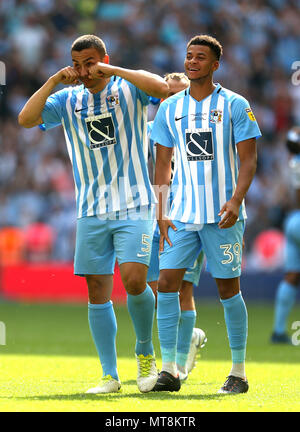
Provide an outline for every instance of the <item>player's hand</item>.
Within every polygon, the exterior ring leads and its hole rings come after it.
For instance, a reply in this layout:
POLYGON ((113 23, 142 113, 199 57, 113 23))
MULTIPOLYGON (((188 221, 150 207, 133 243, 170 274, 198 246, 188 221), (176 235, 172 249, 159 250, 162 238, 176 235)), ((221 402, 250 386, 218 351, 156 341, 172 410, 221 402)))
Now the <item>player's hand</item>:
POLYGON ((112 65, 105 63, 99 62, 94 65, 92 65, 89 69, 89 79, 109 78, 115 74, 115 69, 112 65))
POLYGON ((172 246, 172 244, 170 240, 168 235, 168 231, 170 227, 175 231, 177 231, 177 229, 176 227, 171 220, 167 219, 157 220, 159 226, 160 232, 159 250, 161 253, 164 249, 164 240, 166 240, 169 245, 172 246))
POLYGON ((232 227, 236 222, 238 218, 239 214, 240 204, 232 198, 232 199, 226 202, 220 211, 218 215, 223 216, 221 220, 218 224, 219 228, 223 229, 232 227))
POLYGON ((65 85, 67 85, 76 84, 76 85, 80 84, 79 78, 79 74, 77 73, 73 67, 69 66, 66 67, 60 70, 52 77, 56 85, 60 84, 61 83, 65 85))

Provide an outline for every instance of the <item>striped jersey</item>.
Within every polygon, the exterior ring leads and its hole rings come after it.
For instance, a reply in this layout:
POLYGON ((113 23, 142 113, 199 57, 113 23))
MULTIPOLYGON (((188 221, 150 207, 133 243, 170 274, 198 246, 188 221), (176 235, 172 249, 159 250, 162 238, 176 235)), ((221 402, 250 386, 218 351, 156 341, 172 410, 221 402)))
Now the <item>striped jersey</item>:
MULTIPOLYGON (((229 90, 223 88, 218 84, 212 94, 199 102, 191 96, 189 88, 170 97, 161 103, 155 118, 151 135, 151 139, 161 145, 174 148, 175 156, 175 164, 172 185, 173 200, 169 215, 170 219, 192 224, 215 223, 219 222, 221 218, 218 214, 223 205, 232 197, 236 186, 238 174, 238 162, 236 144, 243 140, 261 137, 260 130, 247 100, 241 96, 229 90)), ((245 203, 243 202, 240 208, 239 219, 246 219, 245 203)))
POLYGON ((90 93, 83 85, 66 88, 53 94, 47 99, 42 115, 44 129, 50 129, 59 125, 63 126, 69 156, 72 163, 75 186, 77 214, 77 218, 104 214, 129 209, 138 209, 142 206, 148 206, 157 202, 149 178, 147 164, 148 149, 147 134, 147 106, 149 102, 148 96, 142 91, 129 82, 119 77, 113 76, 102 91, 95 94, 90 93))
POLYGON ((151 135, 153 126, 153 121, 149 121, 147 124, 147 134, 149 153, 148 151, 149 159, 149 171, 151 168, 151 172, 149 172, 150 175, 153 180, 154 180, 155 169, 156 155, 156 147, 155 142, 151 139, 151 135))

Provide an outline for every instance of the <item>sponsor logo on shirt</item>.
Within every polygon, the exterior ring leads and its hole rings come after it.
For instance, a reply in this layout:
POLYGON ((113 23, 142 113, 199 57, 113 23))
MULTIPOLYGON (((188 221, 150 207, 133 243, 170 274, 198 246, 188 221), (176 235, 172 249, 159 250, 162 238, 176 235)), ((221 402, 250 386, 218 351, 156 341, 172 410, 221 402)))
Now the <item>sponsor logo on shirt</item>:
POLYGON ((110 113, 106 113, 96 116, 91 116, 86 118, 85 120, 87 127, 88 131, 88 135, 90 142, 90 149, 92 150, 110 145, 116 144, 115 130, 111 114, 110 113))
POLYGON ((188 129, 185 131, 186 143, 186 149, 187 157, 188 161, 201 161, 214 160, 213 140, 212 136, 212 132, 211 127, 207 129, 188 129))

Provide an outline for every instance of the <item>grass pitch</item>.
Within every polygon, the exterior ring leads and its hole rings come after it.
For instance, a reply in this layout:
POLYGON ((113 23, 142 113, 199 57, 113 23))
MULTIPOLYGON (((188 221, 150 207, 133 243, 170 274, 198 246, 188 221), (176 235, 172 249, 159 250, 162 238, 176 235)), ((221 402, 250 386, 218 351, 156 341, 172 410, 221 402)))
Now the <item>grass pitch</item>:
MULTIPOLYGON (((119 375, 122 382, 122 390, 119 394, 103 395, 85 395, 85 391, 96 384, 101 374, 100 364, 89 332, 86 305, 59 305, 0 303, 0 321, 4 322, 6 327, 6 345, 0 345, 0 411, 15 412, 64 412, 94 411, 101 412, 210 412, 246 412, 272 411, 289 412, 300 411, 300 346, 270 345, 269 340, 273 318, 273 304, 248 304, 249 330, 246 371, 250 386, 248 394, 232 396, 216 394, 231 369, 230 353, 224 321, 222 307, 217 301, 210 303, 204 302, 197 305, 197 325, 206 331, 208 342, 202 350, 196 367, 178 393, 155 393, 141 394, 136 387, 136 363, 134 357, 135 338, 131 322, 125 306, 115 306, 118 323, 118 335, 117 342, 119 375)), ((154 339, 158 367, 162 366, 155 322, 154 339)), ((290 323, 300 320, 300 308, 298 303, 290 318, 290 323)))

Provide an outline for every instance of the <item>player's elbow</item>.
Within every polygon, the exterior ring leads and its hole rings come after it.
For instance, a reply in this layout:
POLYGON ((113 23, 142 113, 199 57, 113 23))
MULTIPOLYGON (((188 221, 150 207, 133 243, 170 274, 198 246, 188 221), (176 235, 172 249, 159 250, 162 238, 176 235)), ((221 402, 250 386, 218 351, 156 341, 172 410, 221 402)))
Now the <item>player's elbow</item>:
POLYGON ((156 84, 155 89, 154 88, 151 92, 151 96, 158 98, 167 98, 169 92, 169 88, 167 82, 159 80, 156 84))
POLYGON ((169 91, 169 87, 166 81, 163 81, 162 86, 162 90, 161 88, 162 94, 162 96, 160 96, 164 98, 168 97, 169 91))
POLYGON ((30 126, 27 125, 29 124, 27 119, 26 118, 26 117, 23 112, 24 111, 21 111, 18 116, 18 124, 21 126, 26 128, 30 126))
POLYGON ((31 128, 36 125, 33 123, 31 119, 29 119, 27 115, 22 111, 21 111, 18 116, 18 124, 23 127, 26 128, 31 128))

